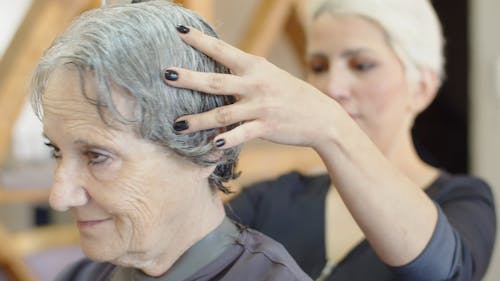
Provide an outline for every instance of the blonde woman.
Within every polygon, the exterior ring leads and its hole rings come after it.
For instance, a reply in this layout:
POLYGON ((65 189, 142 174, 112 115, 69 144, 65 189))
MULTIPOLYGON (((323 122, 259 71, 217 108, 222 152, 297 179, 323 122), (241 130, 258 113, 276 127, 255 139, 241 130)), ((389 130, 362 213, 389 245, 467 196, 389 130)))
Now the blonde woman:
POLYGON ((489 186, 476 177, 452 175, 426 163, 417 154, 411 136, 413 121, 433 100, 444 76, 443 41, 440 24, 429 0, 325 0, 312 7, 307 45, 308 83, 299 80, 262 59, 242 52, 194 29, 184 28, 180 34, 184 41, 229 67, 233 74, 200 73, 173 67, 165 74, 165 82, 175 87, 190 88, 217 94, 235 95, 239 100, 234 104, 197 115, 182 116, 178 119, 179 131, 183 133, 241 123, 237 128, 221 134, 215 138, 214 145, 223 150, 255 138, 286 144, 312 147, 320 156, 328 169, 328 175, 309 177, 294 173, 247 188, 230 202, 227 209, 233 218, 272 237, 284 245, 306 273, 318 280, 426 280, 480 280, 487 270, 495 239, 496 219, 493 196, 489 186))

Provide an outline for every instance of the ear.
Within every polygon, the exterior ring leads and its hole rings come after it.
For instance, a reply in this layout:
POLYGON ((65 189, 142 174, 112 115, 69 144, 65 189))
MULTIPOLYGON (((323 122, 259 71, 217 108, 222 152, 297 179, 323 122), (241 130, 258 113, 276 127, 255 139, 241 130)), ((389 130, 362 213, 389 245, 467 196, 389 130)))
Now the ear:
POLYGON ((426 68, 419 68, 420 79, 415 83, 414 91, 412 97, 412 109, 417 115, 426 109, 432 102, 436 96, 439 88, 440 82, 439 75, 433 70, 426 68))
POLYGON ((204 178, 208 178, 214 171, 216 167, 214 164, 213 166, 201 167, 200 170, 201 176, 204 178))
MULTIPOLYGON (((201 167, 201 175, 208 178, 214 171, 216 167, 216 165, 212 165, 212 166, 205 167, 201 167)), ((210 153, 209 158, 213 160, 217 160, 221 158, 223 156, 223 152, 220 150, 216 149, 214 152, 210 153)), ((216 128, 216 132, 215 136, 216 136, 223 133, 227 131, 227 129, 226 127, 216 128)))

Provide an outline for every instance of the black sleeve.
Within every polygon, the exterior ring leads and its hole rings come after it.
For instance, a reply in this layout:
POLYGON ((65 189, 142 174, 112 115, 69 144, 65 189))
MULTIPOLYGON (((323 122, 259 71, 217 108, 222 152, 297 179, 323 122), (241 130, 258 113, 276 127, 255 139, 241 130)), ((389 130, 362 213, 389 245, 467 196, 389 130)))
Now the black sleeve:
POLYGON ((255 221, 259 208, 263 194, 268 187, 269 184, 267 182, 263 182, 255 185, 243 188, 241 192, 225 204, 225 208, 227 216, 234 221, 246 226, 253 228, 255 228, 255 221))
POLYGON ((491 257, 496 235, 496 216, 493 195, 488 185, 479 179, 470 177, 459 177, 451 180, 443 190, 443 194, 436 199, 439 215, 437 225, 432 238, 420 256, 408 265, 394 269, 400 280, 410 281, 427 280, 443 280, 460 281, 481 280, 485 273, 491 257))
MULTIPOLYGON (((271 180, 262 182, 243 188, 241 192, 225 204, 226 213, 229 218, 243 225, 256 229, 261 230, 262 223, 269 220, 269 216, 273 216, 284 217, 277 209, 288 209, 292 201, 295 202, 296 194, 303 194, 309 184, 310 179, 296 172, 290 172, 271 180)), ((319 177, 319 181, 322 183, 325 181, 325 177, 319 177)), ((287 215, 291 214, 287 211, 287 215)))

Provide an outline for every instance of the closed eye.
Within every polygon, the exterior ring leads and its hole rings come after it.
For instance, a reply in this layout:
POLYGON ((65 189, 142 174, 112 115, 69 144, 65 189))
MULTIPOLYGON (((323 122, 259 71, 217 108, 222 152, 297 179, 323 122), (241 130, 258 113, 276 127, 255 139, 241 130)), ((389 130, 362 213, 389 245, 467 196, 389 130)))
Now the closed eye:
POLYGON ((307 63, 309 72, 313 74, 319 74, 330 71, 329 70, 329 63, 328 59, 324 56, 320 55, 313 55, 313 56, 309 58, 307 63))
POLYGON ((361 63, 356 63, 352 66, 358 71, 363 72, 368 71, 375 67, 377 65, 374 63, 368 62, 365 62, 361 63))
POLYGON ((370 71, 371 70, 375 68, 379 65, 379 61, 378 61, 371 56, 363 55, 358 54, 358 55, 350 57, 349 60, 349 66, 354 70, 361 73, 370 71))

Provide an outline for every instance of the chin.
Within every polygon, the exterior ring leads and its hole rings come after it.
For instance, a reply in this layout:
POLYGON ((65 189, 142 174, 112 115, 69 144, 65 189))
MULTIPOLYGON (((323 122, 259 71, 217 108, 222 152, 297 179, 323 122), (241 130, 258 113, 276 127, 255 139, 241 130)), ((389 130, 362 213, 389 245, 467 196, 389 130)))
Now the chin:
POLYGON ((119 255, 119 254, 112 250, 109 243, 106 244, 108 245, 101 245, 98 243, 93 242, 89 241, 81 240, 80 243, 82 250, 85 255, 85 256, 94 261, 101 262, 108 262, 116 259, 119 255))

